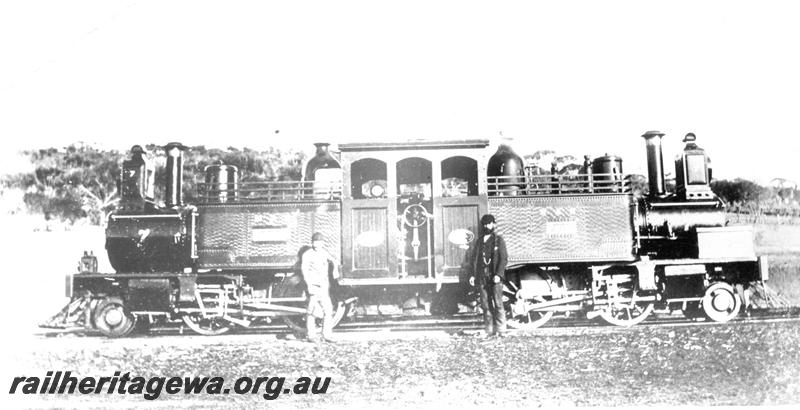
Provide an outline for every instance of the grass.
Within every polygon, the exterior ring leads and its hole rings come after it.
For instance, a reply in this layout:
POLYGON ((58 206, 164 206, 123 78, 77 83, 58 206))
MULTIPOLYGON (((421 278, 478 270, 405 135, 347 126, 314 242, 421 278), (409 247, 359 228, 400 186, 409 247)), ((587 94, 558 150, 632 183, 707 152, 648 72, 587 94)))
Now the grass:
POLYGON ((792 224, 782 224, 765 223, 754 225, 755 243, 757 255, 766 255, 769 260, 769 279, 766 285, 779 296, 793 306, 800 306, 800 225, 792 224))
POLYGON ((793 306, 800 306, 800 254, 774 254, 769 256, 769 271, 770 277, 766 285, 779 296, 793 306))

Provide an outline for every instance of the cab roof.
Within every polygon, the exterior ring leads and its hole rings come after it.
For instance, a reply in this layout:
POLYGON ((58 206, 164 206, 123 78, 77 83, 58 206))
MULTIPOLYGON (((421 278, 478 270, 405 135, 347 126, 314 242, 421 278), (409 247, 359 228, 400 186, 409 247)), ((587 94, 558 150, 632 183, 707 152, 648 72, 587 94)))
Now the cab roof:
POLYGON ((400 142, 364 142, 339 144, 338 147, 341 152, 378 151, 413 150, 424 149, 462 149, 473 148, 480 149, 489 146, 489 139, 473 139, 469 140, 411 140, 400 142))

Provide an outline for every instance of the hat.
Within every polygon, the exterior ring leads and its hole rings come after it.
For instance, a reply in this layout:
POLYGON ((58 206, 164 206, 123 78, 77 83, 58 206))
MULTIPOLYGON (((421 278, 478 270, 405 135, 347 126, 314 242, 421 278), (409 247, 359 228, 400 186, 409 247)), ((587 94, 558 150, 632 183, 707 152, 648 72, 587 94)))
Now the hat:
POLYGON ((311 240, 314 241, 320 241, 324 239, 322 233, 317 232, 313 234, 311 240))
POLYGON ((485 214, 487 215, 483 215, 481 219, 481 225, 485 225, 491 223, 495 223, 495 218, 494 216, 490 214, 485 214))

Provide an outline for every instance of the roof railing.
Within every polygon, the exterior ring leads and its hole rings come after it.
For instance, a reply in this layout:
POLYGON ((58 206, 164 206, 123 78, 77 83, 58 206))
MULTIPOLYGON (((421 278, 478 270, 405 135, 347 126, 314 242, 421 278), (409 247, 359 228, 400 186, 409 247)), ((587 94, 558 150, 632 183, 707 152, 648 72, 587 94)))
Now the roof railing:
POLYGON ((339 200, 342 194, 342 184, 338 181, 277 181, 259 182, 247 181, 234 183, 216 182, 212 183, 198 182, 196 196, 199 202, 206 203, 253 202, 307 202, 339 200))
MULTIPOLYGON (((262 202, 315 202, 340 200, 342 196, 342 183, 338 181, 279 181, 259 182, 248 181, 232 183, 218 182, 211 183, 197 182, 195 198, 201 203, 262 202)), ((504 176, 487 178, 489 196, 522 196, 545 195, 631 193, 631 180, 629 176, 622 177, 618 174, 553 174, 548 175, 504 176)))
POLYGON ((624 177, 619 174, 570 174, 530 175, 523 176, 501 176, 488 178, 488 195, 493 196, 516 196, 582 194, 631 193, 631 180, 629 176, 624 177))

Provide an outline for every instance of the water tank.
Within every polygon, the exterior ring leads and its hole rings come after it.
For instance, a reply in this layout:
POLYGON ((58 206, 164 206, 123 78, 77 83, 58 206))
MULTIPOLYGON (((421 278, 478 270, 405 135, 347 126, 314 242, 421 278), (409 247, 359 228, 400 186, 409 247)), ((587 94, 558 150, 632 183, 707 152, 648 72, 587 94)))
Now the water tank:
POLYGON ((306 167, 305 178, 306 181, 314 181, 315 179, 316 171, 322 169, 341 168, 337 160, 333 158, 328 149, 329 143, 315 143, 316 149, 316 154, 308 163, 306 167))
POLYGON ((210 165, 205 168, 206 199, 211 202, 226 202, 235 200, 237 195, 238 187, 238 170, 237 166, 219 164, 217 165, 210 165))
POLYGON ((592 163, 592 170, 595 192, 622 192, 623 171, 622 164, 622 158, 617 156, 605 154, 607 155, 596 158, 592 163))
POLYGON ((487 173, 489 185, 489 195, 516 195, 521 194, 525 186, 524 164, 520 156, 515 153, 511 147, 505 144, 501 144, 495 154, 490 158, 487 168, 487 173))

